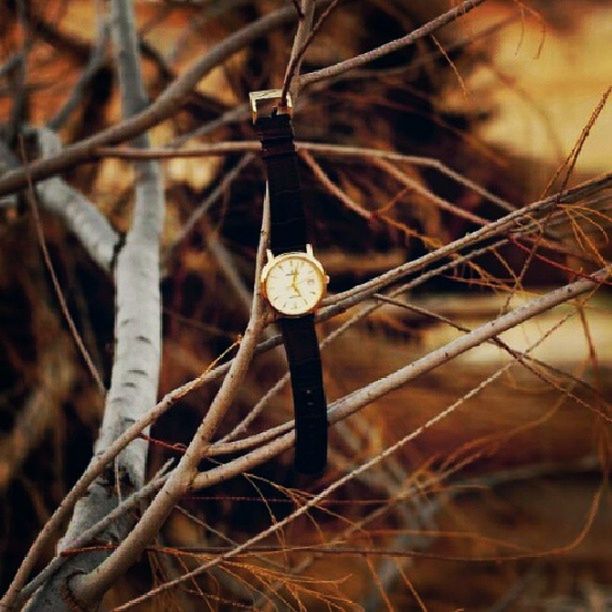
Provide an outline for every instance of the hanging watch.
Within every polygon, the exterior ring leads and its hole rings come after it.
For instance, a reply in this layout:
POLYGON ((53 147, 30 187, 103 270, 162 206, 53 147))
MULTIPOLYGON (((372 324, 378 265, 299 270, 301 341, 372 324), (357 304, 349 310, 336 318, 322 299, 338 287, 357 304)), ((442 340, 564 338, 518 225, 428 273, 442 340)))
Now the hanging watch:
POLYGON ((262 292, 278 316, 277 321, 282 333, 290 371, 294 406, 296 439, 294 464, 298 473, 315 474, 324 471, 327 459, 327 406, 323 383, 320 353, 314 325, 314 313, 325 293, 328 279, 320 262, 315 258, 308 240, 299 179, 298 164, 291 121, 291 101, 288 95, 286 107, 280 108, 281 90, 267 90, 249 93, 254 126, 262 144, 262 157, 266 166, 270 203, 270 247, 267 261, 261 273, 262 292))

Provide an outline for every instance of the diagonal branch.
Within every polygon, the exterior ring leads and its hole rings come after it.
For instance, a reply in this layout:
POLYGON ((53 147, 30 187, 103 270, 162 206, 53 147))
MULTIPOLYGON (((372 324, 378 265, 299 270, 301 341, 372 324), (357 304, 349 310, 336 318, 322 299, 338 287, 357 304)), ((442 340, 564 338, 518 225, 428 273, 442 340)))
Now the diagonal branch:
MULTIPOLYGON (((207 383, 224 377, 233 362, 228 362, 202 374, 198 377, 173 390, 115 440, 109 448, 92 462, 67 495, 40 532, 21 565, 11 585, 11 594, 17 591, 26 581, 36 562, 53 536, 68 517, 77 500, 86 492, 88 486, 106 469, 106 465, 147 427, 168 410, 181 398, 207 383)), ((576 202, 608 189, 612 183, 612 175, 608 174, 588 181, 561 194, 556 194, 544 200, 530 205, 530 213, 551 205, 555 202, 576 202)), ((384 275, 379 276, 380 286, 372 287, 372 295, 389 284, 403 278, 407 275, 421 270, 438 259, 430 253, 397 269, 391 280, 384 275)), ((363 285, 357 285, 357 293, 347 298, 340 299, 318 313, 317 321, 326 320, 365 300, 361 293, 363 285)), ((476 232, 468 237, 454 242, 450 251, 454 253, 463 248, 474 247, 482 234, 476 232)), ((276 336, 259 344, 256 348, 256 353, 268 350, 280 344, 281 336, 276 336)), ((522 216, 518 213, 512 223, 502 229, 499 225, 493 235, 499 235, 514 228, 514 224, 524 223, 522 216)), ((534 229, 524 225, 516 232, 519 236, 534 229)), ((491 246, 495 247, 504 244, 508 240, 503 238, 491 246)), ((487 250, 490 246, 470 253, 476 256, 487 250)), ((282 431, 271 431, 273 437, 282 431)), ((438 270, 432 270, 431 274, 436 275, 438 270)), ((287 449, 292 442, 288 440, 287 449)), ((243 459, 248 462, 252 459, 243 459)))
MULTIPOLYGON (((157 99, 145 109, 115 125, 66 148, 58 155, 46 160, 38 160, 30 165, 31 178, 34 182, 61 172, 91 158, 92 152, 99 147, 117 144, 132 139, 175 113, 186 97, 203 77, 218 65, 274 28, 296 19, 297 15, 292 5, 271 13, 233 33, 215 46, 206 54, 192 63, 181 76, 171 83, 157 99)), ((27 177, 23 168, 18 168, 5 174, 0 180, 0 196, 11 194, 27 185, 27 177)))
MULTIPOLYGON (((368 404, 418 376, 448 361, 454 357, 547 310, 587 292, 594 291, 610 272, 606 270, 600 270, 588 280, 584 279, 550 292, 476 329, 382 379, 378 380, 334 403, 330 408, 330 422, 335 422, 348 416, 368 404)), ((221 562, 234 557, 278 531, 319 504, 323 500, 357 475, 366 471, 445 418, 471 397, 512 366, 515 362, 509 362, 459 400, 441 412, 382 452, 332 483, 292 513, 250 539, 174 580, 165 583, 117 608, 116 611, 124 611, 205 572, 221 562)), ((207 487, 249 470, 283 451, 293 443, 294 434, 291 432, 240 458, 200 474, 193 482, 193 488, 207 487)), ((546 333, 530 350, 547 337, 546 333)))
MULTIPOLYGON (((437 349, 405 367, 354 392, 334 402, 329 409, 329 422, 333 423, 348 417, 368 404, 419 376, 449 361, 455 357, 517 325, 541 313, 580 295, 596 289, 610 275, 610 270, 600 270, 586 279, 567 285, 528 302, 504 315, 483 325, 437 349)), ((235 443, 221 444, 212 447, 211 451, 235 452, 244 448, 254 447, 273 438, 291 430, 294 421, 288 421, 283 424, 235 443)), ((277 443, 281 445, 280 452, 292 445, 293 433, 289 433, 275 440, 265 447, 261 447, 235 460, 236 463, 247 464, 242 469, 247 470, 277 454, 276 449, 272 454, 268 454, 277 443)), ((215 468, 200 475, 193 484, 197 489, 218 482, 219 472, 235 462, 233 461, 219 468, 215 468)))
POLYGON ((457 6, 404 36, 352 58, 313 72, 303 75, 300 80, 300 87, 325 79, 333 77, 370 62, 383 56, 403 48, 414 43, 418 40, 429 36, 435 31, 459 18, 484 2, 486 0, 466 0, 457 6))
MULTIPOLYGON (((94 538, 107 529, 116 521, 120 519, 127 513, 137 508, 142 502, 147 500, 162 487, 168 476, 171 461, 168 461, 147 484, 124 500, 113 510, 102 519, 78 536, 71 544, 71 548, 81 548, 91 542, 94 538)), ((18 598, 15 602, 15 608, 23 605, 28 598, 60 569, 67 559, 67 558, 58 553, 43 570, 20 591, 18 598)))
POLYGON ((315 0, 294 0, 299 16, 298 27, 293 41, 290 58, 285 73, 284 81, 281 94, 280 106, 285 108, 287 100, 287 95, 290 91, 294 105, 297 101, 299 82, 299 76, 301 61, 303 55, 302 50, 312 30, 315 6, 315 0))
POLYGON ((198 472, 198 466, 203 458, 222 419, 229 409, 240 387, 252 358, 257 341, 263 327, 263 301, 259 287, 259 276, 264 260, 267 241, 269 218, 269 203, 266 195, 255 274, 254 295, 249 322, 237 354, 232 363, 231 367, 200 426, 192 439, 179 464, 145 512, 138 523, 111 555, 91 573, 75 577, 73 584, 75 596, 81 602, 90 603, 100 597, 140 556, 146 547, 154 538, 174 506, 189 489, 198 472))
MULTIPOLYGON (((92 462, 132 423, 138 420, 156 400, 161 352, 161 321, 159 257, 159 244, 164 212, 164 194, 159 162, 149 160, 136 163, 137 178, 133 218, 125 245, 118 255, 115 273, 116 283, 115 353, 110 388, 106 399, 103 420, 92 462)), ((85 531, 111 513, 121 502, 122 496, 139 490, 144 485, 147 453, 147 441, 141 439, 132 441, 116 458, 114 467, 101 474, 75 506, 73 515, 59 548, 69 547, 85 531)), ((113 0, 112 7, 114 45, 124 116, 131 116, 146 107, 147 101, 141 76, 134 15, 131 0, 113 0)), ((59 572, 44 585, 34 598, 30 607, 33 611, 43 609, 66 610, 65 580, 77 570, 88 572, 98 566, 108 554, 105 550, 71 558, 59 572)), ((109 524, 100 537, 112 541, 121 541, 133 526, 134 516, 124 515, 121 520, 109 524)), ((148 136, 140 135, 136 144, 141 147, 148 147, 148 136)))
MULTIPOLYGON (((119 236, 105 217, 89 199, 66 183, 63 179, 55 177, 40 182, 36 186, 36 190, 43 208, 61 218, 69 229, 79 240, 92 259, 106 272, 111 272, 113 258, 115 250, 119 242, 119 236)), ((61 149, 60 140, 54 132, 45 128, 35 130, 42 159, 57 154, 61 149)), ((16 158, 4 143, 0 142, 0 159, 4 160, 7 165, 14 167, 19 163, 16 158)))

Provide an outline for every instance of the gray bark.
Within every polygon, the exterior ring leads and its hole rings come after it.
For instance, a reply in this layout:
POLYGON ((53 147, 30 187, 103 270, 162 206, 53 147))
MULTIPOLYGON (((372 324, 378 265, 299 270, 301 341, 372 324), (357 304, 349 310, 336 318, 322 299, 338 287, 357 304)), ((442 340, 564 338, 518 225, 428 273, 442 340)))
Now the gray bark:
MULTIPOLYGON (((61 179, 54 177, 36 184, 36 191, 43 209, 60 217, 68 228, 79 240, 92 259, 105 271, 110 272, 114 252, 119 241, 119 236, 105 217, 89 199, 61 179)), ((53 156, 61 150, 61 144, 57 135, 49 129, 36 130, 41 157, 53 156)), ((0 141, 0 169, 19 166, 17 159, 4 143, 0 141)), ((0 207, 16 206, 16 196, 12 195, 0 200, 0 207)))
MULTIPOLYGON (((59 178, 53 177, 39 183, 36 188, 44 209, 57 215, 63 219, 68 229, 75 234, 94 261, 107 272, 111 272, 112 259, 119 240, 119 236, 112 227, 106 217, 81 193, 59 178)), ((49 157, 58 153, 61 148, 61 144, 56 133, 46 128, 37 129, 41 157, 49 157)))
MULTIPOLYGON (((127 235, 125 245, 118 255, 115 272, 116 288, 115 351, 110 387, 106 400, 103 421, 95 448, 94 461, 128 427, 156 403, 161 350, 161 312, 159 282, 159 240, 163 222, 164 198, 161 173, 158 162, 146 161, 135 164, 137 175, 134 210, 131 228, 127 235)), ((142 487, 145 481, 147 442, 136 438, 116 458, 114 468, 110 468, 89 487, 88 492, 77 504, 65 535, 58 546, 60 550, 67 548, 85 531, 115 509, 122 499, 142 487)), ((113 35, 124 117, 138 113, 148 105, 141 77, 133 10, 130 0, 114 0, 112 4, 113 35)), ((76 602, 68 581, 73 575, 89 573, 109 555, 103 551, 79 555, 70 559, 54 577, 45 584, 35 596, 30 606, 30 610, 71 610, 76 602)), ((122 541, 134 526, 133 515, 125 515, 109 526, 98 536, 99 540, 116 543, 122 541)), ((138 138, 136 145, 147 148, 149 139, 144 135, 138 138)))

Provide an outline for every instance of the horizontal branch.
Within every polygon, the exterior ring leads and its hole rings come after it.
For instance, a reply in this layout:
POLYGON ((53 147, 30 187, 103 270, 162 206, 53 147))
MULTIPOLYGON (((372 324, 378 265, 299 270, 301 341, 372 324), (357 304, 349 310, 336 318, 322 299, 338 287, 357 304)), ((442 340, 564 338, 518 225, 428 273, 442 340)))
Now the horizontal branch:
MULTIPOLYGON (((231 34, 190 65, 181 76, 171 83, 157 99, 144 110, 131 117, 92 136, 67 147, 60 154, 48 159, 35 161, 29 167, 29 172, 34 182, 57 174, 80 163, 95 159, 94 151, 100 147, 118 144, 132 139, 176 113, 186 97, 203 77, 227 59, 272 29, 297 18, 297 14, 292 6, 288 6, 271 13, 231 34)), ((25 187, 28 179, 24 168, 19 168, 8 172, 0 178, 0 196, 13 193, 25 187)))

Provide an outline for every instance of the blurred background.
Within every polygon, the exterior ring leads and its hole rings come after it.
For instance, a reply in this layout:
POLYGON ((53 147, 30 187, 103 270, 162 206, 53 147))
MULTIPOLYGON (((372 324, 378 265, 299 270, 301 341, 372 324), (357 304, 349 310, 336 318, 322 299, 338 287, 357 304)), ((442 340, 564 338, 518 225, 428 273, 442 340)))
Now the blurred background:
MULTIPOLYGON (((386 555, 324 555, 312 558, 302 572, 317 579, 318 598, 305 590, 299 594, 308 609, 322 609, 326 600, 346 608, 452 610, 603 610, 612 608, 611 501, 601 465, 607 455, 609 422, 596 414, 606 410, 611 391, 612 337, 609 290, 605 288, 533 353, 540 359, 590 384, 571 388, 578 399, 567 397, 568 380, 558 373, 554 387, 518 366, 404 449, 369 478, 344 487, 333 501, 283 534, 288 545, 325 542, 369 516, 367 525, 344 535, 343 545, 391 552, 386 555), (481 560, 525 554, 533 557, 499 562, 481 560), (391 555, 398 550, 422 555, 391 555)), ((489 1, 430 37, 350 73, 303 89, 293 122, 299 140, 376 148, 435 159, 518 207, 563 187, 563 173, 552 182, 612 81, 612 6, 607 1, 489 1)), ((88 463, 104 402, 78 356, 50 284, 25 200, 0 211, 0 586, 5 587, 32 538, 88 463)), ((160 395, 196 376, 235 341, 245 326, 264 184, 260 160, 234 155, 163 160, 167 205, 163 244, 164 346, 160 395), (201 220, 183 237, 186 220, 230 172, 237 174, 201 220)), ((105 4, 77 0, 40 2, 8 0, 0 5, 0 112, 4 141, 17 153, 16 132, 28 126, 50 125, 67 145, 120 121, 119 96, 110 47, 99 56, 80 102, 69 115, 59 113, 100 43, 105 4), (21 52, 27 57, 25 72, 14 57, 21 52)), ((322 171, 359 206, 378 215, 370 223, 342 204, 304 163, 301 171, 314 247, 332 277, 331 293, 341 291, 478 228, 478 224, 435 206, 419 191, 404 188, 385 168, 371 161, 313 154, 322 171)), ((473 328, 544 289, 568 282, 570 270, 592 271, 611 252, 608 240, 610 190, 556 228, 559 241, 573 256, 542 249, 542 260, 512 245, 430 280, 407 294, 410 302, 473 328), (519 291, 512 287, 525 267, 519 291)), ((288 23, 235 55, 204 78, 172 118, 150 130, 154 147, 255 139, 247 113, 226 114, 246 101, 249 91, 281 86, 296 26, 288 23)), ((509 358, 493 345, 483 345, 373 404, 332 433, 332 465, 326 482, 379 452, 469 391, 509 358)), ((153 99, 187 66, 231 32, 288 3, 280 0, 135 1, 145 82, 153 99)), ((227 545, 206 524, 240 542, 294 507, 285 487, 297 487, 288 452, 258 469, 256 480, 241 477, 186 501, 169 521, 162 538, 174 547, 227 545)), ((333 400, 408 363, 462 333, 442 322, 400 307, 384 306, 323 351, 328 399, 333 400)), ((331 64, 400 36, 457 4, 447 1, 368 0, 340 3, 305 56, 304 73, 331 64)), ((113 285, 56 217, 44 214, 45 236, 71 312, 93 358, 108 384, 113 346, 113 285)), ((129 162, 106 159, 71 169, 62 177, 89 197, 121 232, 129 226, 134 172, 129 162)), ((437 169, 397 164, 415 182, 464 210, 489 220, 505 214, 497 205, 437 169)), ((612 112, 609 103, 595 118, 569 178, 570 187, 611 169, 612 112)), ((208 387, 185 398, 153 427, 151 437, 170 444, 187 443, 216 389, 208 387)), ((282 352, 259 356, 225 427, 229 432, 285 370, 282 352)), ((202 580, 212 608, 250 607, 261 595, 226 572, 202 580)), ((566 305, 503 335, 511 346, 523 350, 570 311, 566 305)), ((169 571, 154 550, 114 596, 121 601, 169 571)), ((292 412, 287 389, 253 423, 250 432, 284 421, 292 412)), ((150 606, 190 610, 194 600, 185 592, 150 606)), ((174 453, 154 442, 150 460, 152 472, 174 453)), ((305 562, 302 552, 273 559, 291 567, 305 562)), ((349 313, 320 325, 321 338, 339 326, 349 313)))

